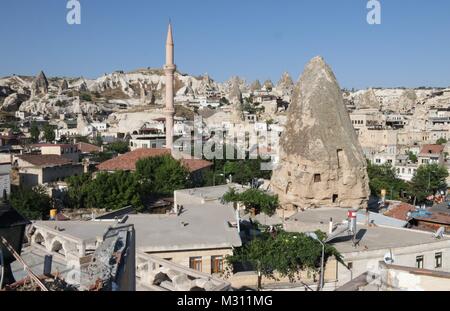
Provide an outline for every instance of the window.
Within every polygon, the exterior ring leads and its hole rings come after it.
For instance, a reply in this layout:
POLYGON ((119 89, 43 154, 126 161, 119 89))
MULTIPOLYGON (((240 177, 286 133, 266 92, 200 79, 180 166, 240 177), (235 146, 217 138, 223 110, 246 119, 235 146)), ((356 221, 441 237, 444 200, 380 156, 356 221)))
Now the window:
POLYGON ((319 174, 314 174, 314 182, 316 183, 321 182, 321 175, 319 174))
POLYGON ((201 271, 202 271, 202 257, 190 257, 190 268, 194 270, 201 271))
POLYGON ((424 263, 424 256, 417 256, 416 259, 416 267, 419 269, 423 269, 424 263))
POLYGON ((335 203, 337 203, 338 197, 338 195, 337 194, 333 194, 332 198, 332 202, 335 203))
POLYGON ((442 268, 442 252, 440 252, 435 254, 435 268, 442 268))
POLYGON ((223 272, 223 257, 221 256, 212 256, 211 259, 211 273, 219 273, 223 272))

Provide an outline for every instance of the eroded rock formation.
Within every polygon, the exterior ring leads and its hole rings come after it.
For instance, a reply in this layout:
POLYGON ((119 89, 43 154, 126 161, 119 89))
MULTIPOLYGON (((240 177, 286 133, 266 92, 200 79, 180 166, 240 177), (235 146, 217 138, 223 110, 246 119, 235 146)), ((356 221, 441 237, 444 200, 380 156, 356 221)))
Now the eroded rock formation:
POLYGON ((363 109, 375 109, 379 110, 380 108, 380 103, 376 96, 376 95, 373 89, 370 89, 365 92, 359 96, 358 101, 358 108, 363 109))
POLYGON ((274 192, 278 194, 283 207, 288 208, 292 207, 309 208, 336 206, 346 208, 360 208, 366 206, 369 194, 368 179, 366 168, 366 161, 342 98, 341 90, 331 69, 321 57, 316 57, 309 62, 294 90, 292 103, 288 109, 288 119, 285 130, 280 138, 280 165, 274 170, 271 185, 274 192))
POLYGON ((32 97, 36 96, 37 95, 44 95, 48 93, 48 88, 49 84, 47 79, 43 71, 42 70, 32 83, 31 85, 32 97))

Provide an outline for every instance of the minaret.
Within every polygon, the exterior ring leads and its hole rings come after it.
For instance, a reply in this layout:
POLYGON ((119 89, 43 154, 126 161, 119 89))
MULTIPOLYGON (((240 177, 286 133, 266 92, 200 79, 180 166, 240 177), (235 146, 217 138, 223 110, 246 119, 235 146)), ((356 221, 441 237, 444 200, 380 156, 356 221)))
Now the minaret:
POLYGON ((172 150, 173 150, 173 138, 174 116, 175 112, 174 105, 174 73, 176 69, 176 65, 174 63, 174 45, 173 41, 172 26, 169 22, 168 31, 166 45, 166 63, 164 67, 165 74, 166 78, 166 106, 164 111, 166 118, 166 148, 172 150))

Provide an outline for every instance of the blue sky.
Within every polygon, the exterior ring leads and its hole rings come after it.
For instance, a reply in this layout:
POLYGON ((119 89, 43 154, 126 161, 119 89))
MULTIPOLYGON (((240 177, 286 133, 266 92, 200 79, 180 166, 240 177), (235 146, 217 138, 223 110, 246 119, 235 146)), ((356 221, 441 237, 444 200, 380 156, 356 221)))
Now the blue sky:
POLYGON ((34 75, 42 69, 50 76, 83 76, 92 78, 116 70, 131 70, 144 67, 161 67, 164 61, 164 45, 168 18, 173 19, 176 62, 180 71, 196 75, 207 73, 220 82, 238 74, 249 81, 271 79, 276 82, 284 71, 289 71, 296 81, 309 59, 321 54, 332 67, 342 87, 359 88, 374 86, 450 86, 450 0, 382 0, 382 24, 373 26, 366 23, 366 0, 189 0, 80 0, 82 7, 82 25, 70 25, 66 24, 67 0, 0 0, 1 19, 0 76, 13 74, 34 75))

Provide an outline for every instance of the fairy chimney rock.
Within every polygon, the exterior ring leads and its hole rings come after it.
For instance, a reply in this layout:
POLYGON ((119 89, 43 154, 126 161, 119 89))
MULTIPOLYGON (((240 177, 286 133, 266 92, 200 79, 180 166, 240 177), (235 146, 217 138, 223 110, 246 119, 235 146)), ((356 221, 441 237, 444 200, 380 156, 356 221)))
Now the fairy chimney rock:
POLYGON ((293 101, 287 110, 288 118, 285 130, 280 139, 280 161, 278 167, 274 170, 271 182, 272 189, 279 197, 281 205, 286 208, 298 207, 303 208, 333 207, 352 208, 361 208, 367 206, 369 191, 366 161, 344 103, 340 87, 331 69, 321 57, 315 57, 307 65, 300 79, 294 88, 293 101))

